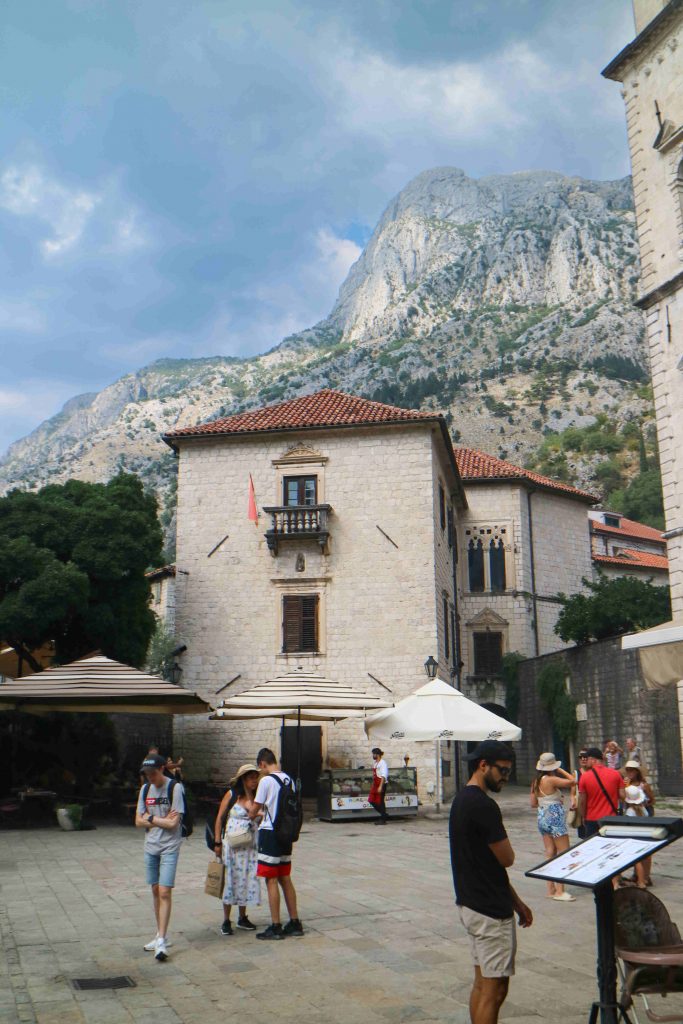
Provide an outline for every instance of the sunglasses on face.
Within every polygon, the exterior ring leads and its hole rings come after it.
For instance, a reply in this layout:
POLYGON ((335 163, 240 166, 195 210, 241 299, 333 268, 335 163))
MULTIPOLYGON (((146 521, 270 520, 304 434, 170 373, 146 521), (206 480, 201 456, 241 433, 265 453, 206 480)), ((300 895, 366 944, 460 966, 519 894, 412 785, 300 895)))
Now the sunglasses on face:
POLYGON ((503 778, 507 778, 511 774, 512 768, 511 766, 502 766, 497 763, 493 763, 490 767, 495 767, 499 772, 503 778))

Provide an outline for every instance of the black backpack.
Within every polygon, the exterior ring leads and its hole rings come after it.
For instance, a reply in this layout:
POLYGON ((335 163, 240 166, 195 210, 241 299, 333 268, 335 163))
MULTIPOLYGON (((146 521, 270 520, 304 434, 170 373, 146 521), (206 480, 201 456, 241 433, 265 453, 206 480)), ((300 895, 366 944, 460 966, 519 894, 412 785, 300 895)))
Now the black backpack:
POLYGON ((291 779, 285 782, 277 774, 271 774, 271 778, 275 779, 280 787, 276 813, 273 825, 273 830, 279 844, 285 847, 290 846, 298 840, 302 824, 303 814, 300 796, 293 785, 291 779))
MULTIPOLYGON (((188 838, 192 835, 194 828, 194 821, 193 816, 188 806, 185 790, 181 783, 182 804, 183 802, 181 831, 183 838, 188 838)), ((172 808, 174 787, 179 783, 174 779, 170 779, 168 785, 168 789, 167 793, 169 802, 172 808)), ((150 788, 150 783, 146 783, 143 788, 142 793, 143 804, 146 803, 146 799, 150 788)))

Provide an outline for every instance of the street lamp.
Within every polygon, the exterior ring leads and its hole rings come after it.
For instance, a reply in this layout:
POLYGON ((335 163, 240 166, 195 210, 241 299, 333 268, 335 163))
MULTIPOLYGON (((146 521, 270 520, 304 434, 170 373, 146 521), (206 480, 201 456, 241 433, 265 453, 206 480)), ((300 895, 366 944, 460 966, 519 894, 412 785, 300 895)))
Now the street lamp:
POLYGON ((172 683, 177 684, 179 683, 183 669, 177 661, 174 661, 172 668, 170 670, 170 679, 172 683))
POLYGON ((437 671, 438 667, 438 662, 434 659, 433 655, 430 655, 424 664, 425 671, 429 679, 432 680, 436 678, 437 671))

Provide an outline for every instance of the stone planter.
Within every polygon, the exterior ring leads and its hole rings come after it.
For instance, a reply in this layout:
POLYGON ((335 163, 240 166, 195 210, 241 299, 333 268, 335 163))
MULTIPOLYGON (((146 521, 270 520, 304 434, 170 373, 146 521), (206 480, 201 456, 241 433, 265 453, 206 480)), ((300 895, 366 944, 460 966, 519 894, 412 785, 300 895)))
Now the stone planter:
POLYGON ((57 808, 56 813, 58 822, 61 828, 66 831, 72 831, 77 829, 71 818, 67 809, 65 808, 57 808))

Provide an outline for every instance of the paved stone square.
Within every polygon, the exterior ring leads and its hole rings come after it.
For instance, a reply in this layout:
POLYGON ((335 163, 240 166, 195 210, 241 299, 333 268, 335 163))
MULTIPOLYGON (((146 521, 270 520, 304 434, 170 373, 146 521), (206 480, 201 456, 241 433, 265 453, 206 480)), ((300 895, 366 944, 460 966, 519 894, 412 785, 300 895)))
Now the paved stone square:
MULTIPOLYGON (((158 964, 141 946, 154 935, 149 889, 143 883, 142 834, 127 826, 101 826, 91 832, 65 833, 55 829, 0 832, 0 923, 4 955, 0 964, 0 1024, 161 1024, 222 1024, 229 1019, 251 1024, 271 1019, 301 1024, 393 1024, 397 1022, 468 1022, 467 1003, 472 973, 468 945, 454 909, 448 850, 447 821, 420 818, 379 828, 365 822, 331 824, 308 820, 295 851, 294 873, 306 935, 303 939, 263 944, 244 931, 224 939, 218 931, 222 916, 220 902, 203 895, 203 884, 208 855, 200 826, 182 850, 171 925, 172 954, 167 964, 158 964), (134 989, 75 992, 70 979, 128 975, 137 983, 134 989)), ((576 887, 577 903, 561 904, 545 898, 545 884, 524 878, 523 871, 544 858, 527 792, 511 789, 499 798, 518 860, 511 873, 514 885, 535 912, 535 925, 519 934, 518 968, 501 1018, 521 1024, 542 1021, 584 1024, 595 992, 595 927, 592 894, 576 887)), ((658 855, 654 867, 655 892, 667 905, 673 918, 683 922, 683 841, 658 855)), ((266 906, 250 913, 255 923, 266 923, 266 906)))

